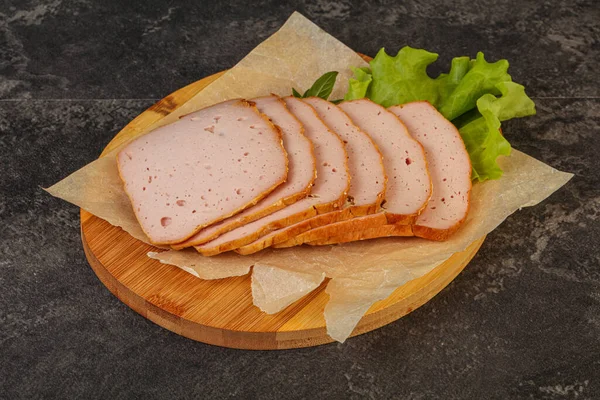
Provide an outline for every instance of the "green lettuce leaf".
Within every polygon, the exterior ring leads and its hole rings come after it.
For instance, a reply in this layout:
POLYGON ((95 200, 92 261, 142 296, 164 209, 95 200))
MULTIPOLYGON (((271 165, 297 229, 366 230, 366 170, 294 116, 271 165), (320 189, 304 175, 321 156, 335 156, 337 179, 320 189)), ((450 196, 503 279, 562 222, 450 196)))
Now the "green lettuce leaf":
POLYGON ((446 74, 440 74, 436 79, 439 84, 438 88, 441 101, 448 99, 458 86, 462 80, 469 71, 473 63, 472 63, 470 58, 465 56, 466 57, 455 57, 451 62, 451 66, 450 71, 446 74))
MULTIPOLYGON (((451 83, 443 89, 444 93, 436 107, 447 119, 452 120, 457 117, 474 108, 478 99, 485 94, 499 94, 496 85, 501 82, 511 81, 511 78, 507 71, 509 65, 507 60, 500 60, 494 63, 488 63, 485 59, 483 53, 479 52, 476 58, 468 70, 460 79, 456 80, 464 70, 464 61, 456 61, 456 66, 458 75, 452 79, 452 68, 446 80, 451 83), (453 86, 453 90, 449 91, 447 90, 453 86)), ((455 68, 454 58, 452 67, 455 68)), ((439 79, 442 84, 444 79, 439 79)))
POLYGON ((366 67, 360 68, 356 68, 352 67, 352 71, 354 72, 354 77, 349 79, 349 86, 348 91, 344 97, 344 100, 350 100, 359 99, 367 97, 367 92, 373 78, 370 69, 366 67))
MULTIPOLYGON (((396 56, 392 57, 386 53, 382 48, 371 62, 371 82, 366 92, 362 86, 359 94, 365 94, 373 101, 386 107, 413 101, 424 100, 428 101, 438 109, 447 119, 451 120, 474 108, 479 97, 487 93, 499 94, 495 87, 497 83, 511 80, 511 76, 507 73, 508 63, 505 59, 492 63, 487 63, 482 52, 478 53, 475 60, 471 60, 467 57, 457 57, 452 60, 451 67, 447 74, 442 74, 433 80, 426 72, 427 67, 438 59, 438 55, 427 51, 406 46, 400 50, 396 56)), ((350 88, 347 94, 348 98, 357 98, 355 94, 350 92, 358 91, 358 83, 366 81, 367 72, 359 70, 362 75, 358 75, 355 69, 355 78, 351 80, 350 88)))
POLYGON ((479 118, 463 126, 459 131, 470 157, 472 168, 472 179, 482 181, 489 179, 499 179, 502 175, 502 171, 496 161, 498 156, 502 155, 506 156, 510 155, 511 147, 509 143, 503 136, 500 131, 500 121, 493 113, 487 112, 479 118))
POLYGON ((477 99, 477 109, 481 116, 465 124, 459 130, 471 159, 472 169, 472 178, 481 181, 489 179, 499 179, 502 175, 502 171, 496 162, 499 155, 509 156, 511 151, 511 146, 500 131, 501 121, 535 114, 535 104, 526 94, 523 86, 512 82, 499 82, 494 89, 500 94, 500 98, 488 93, 477 99))
POLYGON ((487 94, 481 97, 477 102, 477 107, 480 113, 482 109, 493 113, 501 121, 533 115, 536 113, 535 104, 526 94, 524 86, 513 82, 502 82, 495 85, 501 96, 497 97, 487 94))
POLYGON ((400 50, 395 57, 388 55, 383 47, 370 63, 372 78, 372 82, 368 91, 368 97, 373 101, 386 107, 418 100, 426 100, 435 106, 438 101, 440 83, 428 76, 426 70, 428 65, 437 60, 438 55, 427 51, 406 46, 400 50))
POLYGON ((499 178, 503 173, 496 163, 498 155, 510 155, 510 145, 500 132, 500 122, 508 119, 535 114, 534 102, 526 95, 522 86, 511 82, 511 77, 508 73, 509 64, 505 59, 491 63, 486 61, 483 53, 479 52, 474 60, 467 57, 457 57, 452 60, 449 70, 435 78, 428 75, 427 67, 437 60, 438 55, 421 49, 415 49, 407 46, 401 49, 396 56, 389 56, 382 47, 370 64, 370 68, 353 69, 354 77, 350 79, 348 91, 343 99, 348 100, 366 97, 385 107, 415 101, 424 100, 429 102, 439 110, 442 115, 455 124, 463 137, 473 165, 473 179, 483 180, 499 178))
POLYGON ((470 122, 476 119, 481 117, 481 115, 478 110, 479 109, 475 108, 471 110, 452 120, 451 122, 459 129, 470 122))

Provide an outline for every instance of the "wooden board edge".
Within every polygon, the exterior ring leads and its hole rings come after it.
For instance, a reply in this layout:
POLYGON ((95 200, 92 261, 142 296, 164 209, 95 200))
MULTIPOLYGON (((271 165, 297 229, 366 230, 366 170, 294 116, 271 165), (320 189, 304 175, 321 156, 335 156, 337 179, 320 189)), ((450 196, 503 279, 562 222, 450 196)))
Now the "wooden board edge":
MULTIPOLYGON (((81 237, 85 255, 92 269, 107 289, 121 301, 142 316, 162 327, 190 339, 212 345, 247 350, 278 350, 309 347, 331 343, 335 341, 327 335, 325 327, 309 329, 301 331, 257 332, 236 331, 202 325, 173 314, 148 301, 118 281, 95 256, 88 245, 83 228, 83 222, 93 216, 81 209, 81 237)), ((441 279, 433 279, 434 285, 428 285, 410 295, 411 302, 408 306, 405 301, 400 301, 378 311, 365 314, 353 332, 351 337, 357 336, 372 331, 397 320, 424 304, 436 295, 461 272, 476 253, 485 238, 474 243, 464 252, 466 256, 452 271, 441 279), (422 291, 427 291, 428 295, 422 296, 422 291)), ((429 278, 431 274, 436 274, 442 264, 427 274, 408 283, 429 278)), ((395 290, 390 297, 394 296, 403 286, 395 290)), ((377 302, 370 309, 377 308, 377 302)), ((464 255, 458 253, 452 257, 464 255)))

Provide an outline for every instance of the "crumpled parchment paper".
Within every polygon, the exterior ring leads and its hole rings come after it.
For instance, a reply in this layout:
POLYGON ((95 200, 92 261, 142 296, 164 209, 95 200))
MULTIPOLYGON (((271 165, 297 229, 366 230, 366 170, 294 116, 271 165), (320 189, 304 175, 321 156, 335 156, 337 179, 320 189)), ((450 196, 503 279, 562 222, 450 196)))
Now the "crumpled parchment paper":
MULTIPOLYGON (((467 219, 459 231, 446 242, 434 242, 416 238, 388 238, 333 246, 315 247, 305 246, 277 250, 269 249, 247 257, 228 253, 213 257, 203 257, 193 250, 150 252, 149 256, 163 263, 175 265, 202 279, 218 279, 247 274, 253 265, 252 288, 254 303, 267 313, 276 313, 317 288, 327 276, 331 279, 325 288, 330 298, 325 310, 328 335, 343 343, 372 304, 387 297, 398 287, 425 274, 457 252, 464 250, 469 244, 489 233, 511 214, 521 208, 537 204, 566 183, 573 175, 558 171, 518 151, 513 151, 512 155, 499 160, 506 174, 499 180, 475 184, 473 188, 471 208, 467 219)), ((250 98, 271 93, 289 96, 292 86, 304 91, 324 72, 335 70, 340 72, 332 98, 342 98, 352 67, 367 65, 356 53, 299 14, 295 12, 281 29, 257 47, 234 67, 174 112, 139 134, 146 133, 154 128, 176 120, 180 116, 217 102, 233 98, 250 98)), ((137 239, 149 243, 136 220, 118 174, 113 152, 83 167, 47 190, 50 194, 72 203, 124 230, 137 239)))

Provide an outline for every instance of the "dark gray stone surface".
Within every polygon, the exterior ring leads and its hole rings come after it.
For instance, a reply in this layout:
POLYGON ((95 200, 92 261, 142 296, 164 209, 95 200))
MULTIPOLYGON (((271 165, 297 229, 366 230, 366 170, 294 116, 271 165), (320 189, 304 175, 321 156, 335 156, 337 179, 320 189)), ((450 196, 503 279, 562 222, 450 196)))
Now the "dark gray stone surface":
POLYGON ((600 399, 600 160, 600 92, 596 73, 600 58, 600 9, 595 1, 519 1, 459 2, 445 5, 429 0, 399 4, 390 1, 332 2, 223 1, 217 4, 167 1, 7 0, 0 2, 0 294, 0 398, 339 398, 478 399, 563 398, 600 399), (381 45, 393 51, 405 44, 439 51, 442 59, 483 50, 490 59, 509 58, 514 79, 525 84, 538 106, 538 116, 507 123, 504 129, 513 146, 559 169, 576 173, 574 180, 541 204, 515 213, 487 238, 479 254, 458 278, 429 303, 395 323, 340 344, 282 352, 250 352, 213 347, 188 340, 151 323, 129 309, 103 287, 87 264, 80 245, 77 208, 51 197, 40 190, 94 159, 120 128, 155 101, 187 83, 230 66, 281 25, 295 8, 356 50, 373 55, 381 45))

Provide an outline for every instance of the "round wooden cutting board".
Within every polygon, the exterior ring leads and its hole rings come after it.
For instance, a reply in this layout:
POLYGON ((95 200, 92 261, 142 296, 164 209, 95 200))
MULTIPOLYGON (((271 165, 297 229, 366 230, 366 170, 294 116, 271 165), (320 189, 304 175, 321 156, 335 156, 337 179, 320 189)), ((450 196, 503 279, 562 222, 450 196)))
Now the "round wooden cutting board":
MULTIPOLYGON (((99 278, 112 293, 138 313, 163 327, 181 335, 209 344, 242 349, 287 349, 313 346, 333 342, 326 332, 323 313, 328 297, 324 290, 327 282, 311 293, 273 316, 261 312, 252 302, 250 275, 216 280, 202 280, 174 266, 165 265, 147 257, 147 253, 157 249, 133 238, 122 230, 81 209, 81 228, 83 245, 88 261, 99 278)), ((368 332, 398 319, 430 300, 457 276, 477 252, 484 239, 480 239, 427 274, 400 287, 387 299, 377 302, 370 308, 354 330, 352 336, 368 332)), ((179 90, 160 101, 133 120, 109 143, 104 152, 112 150, 132 136, 170 113, 220 76, 223 72, 198 81, 179 90)))

